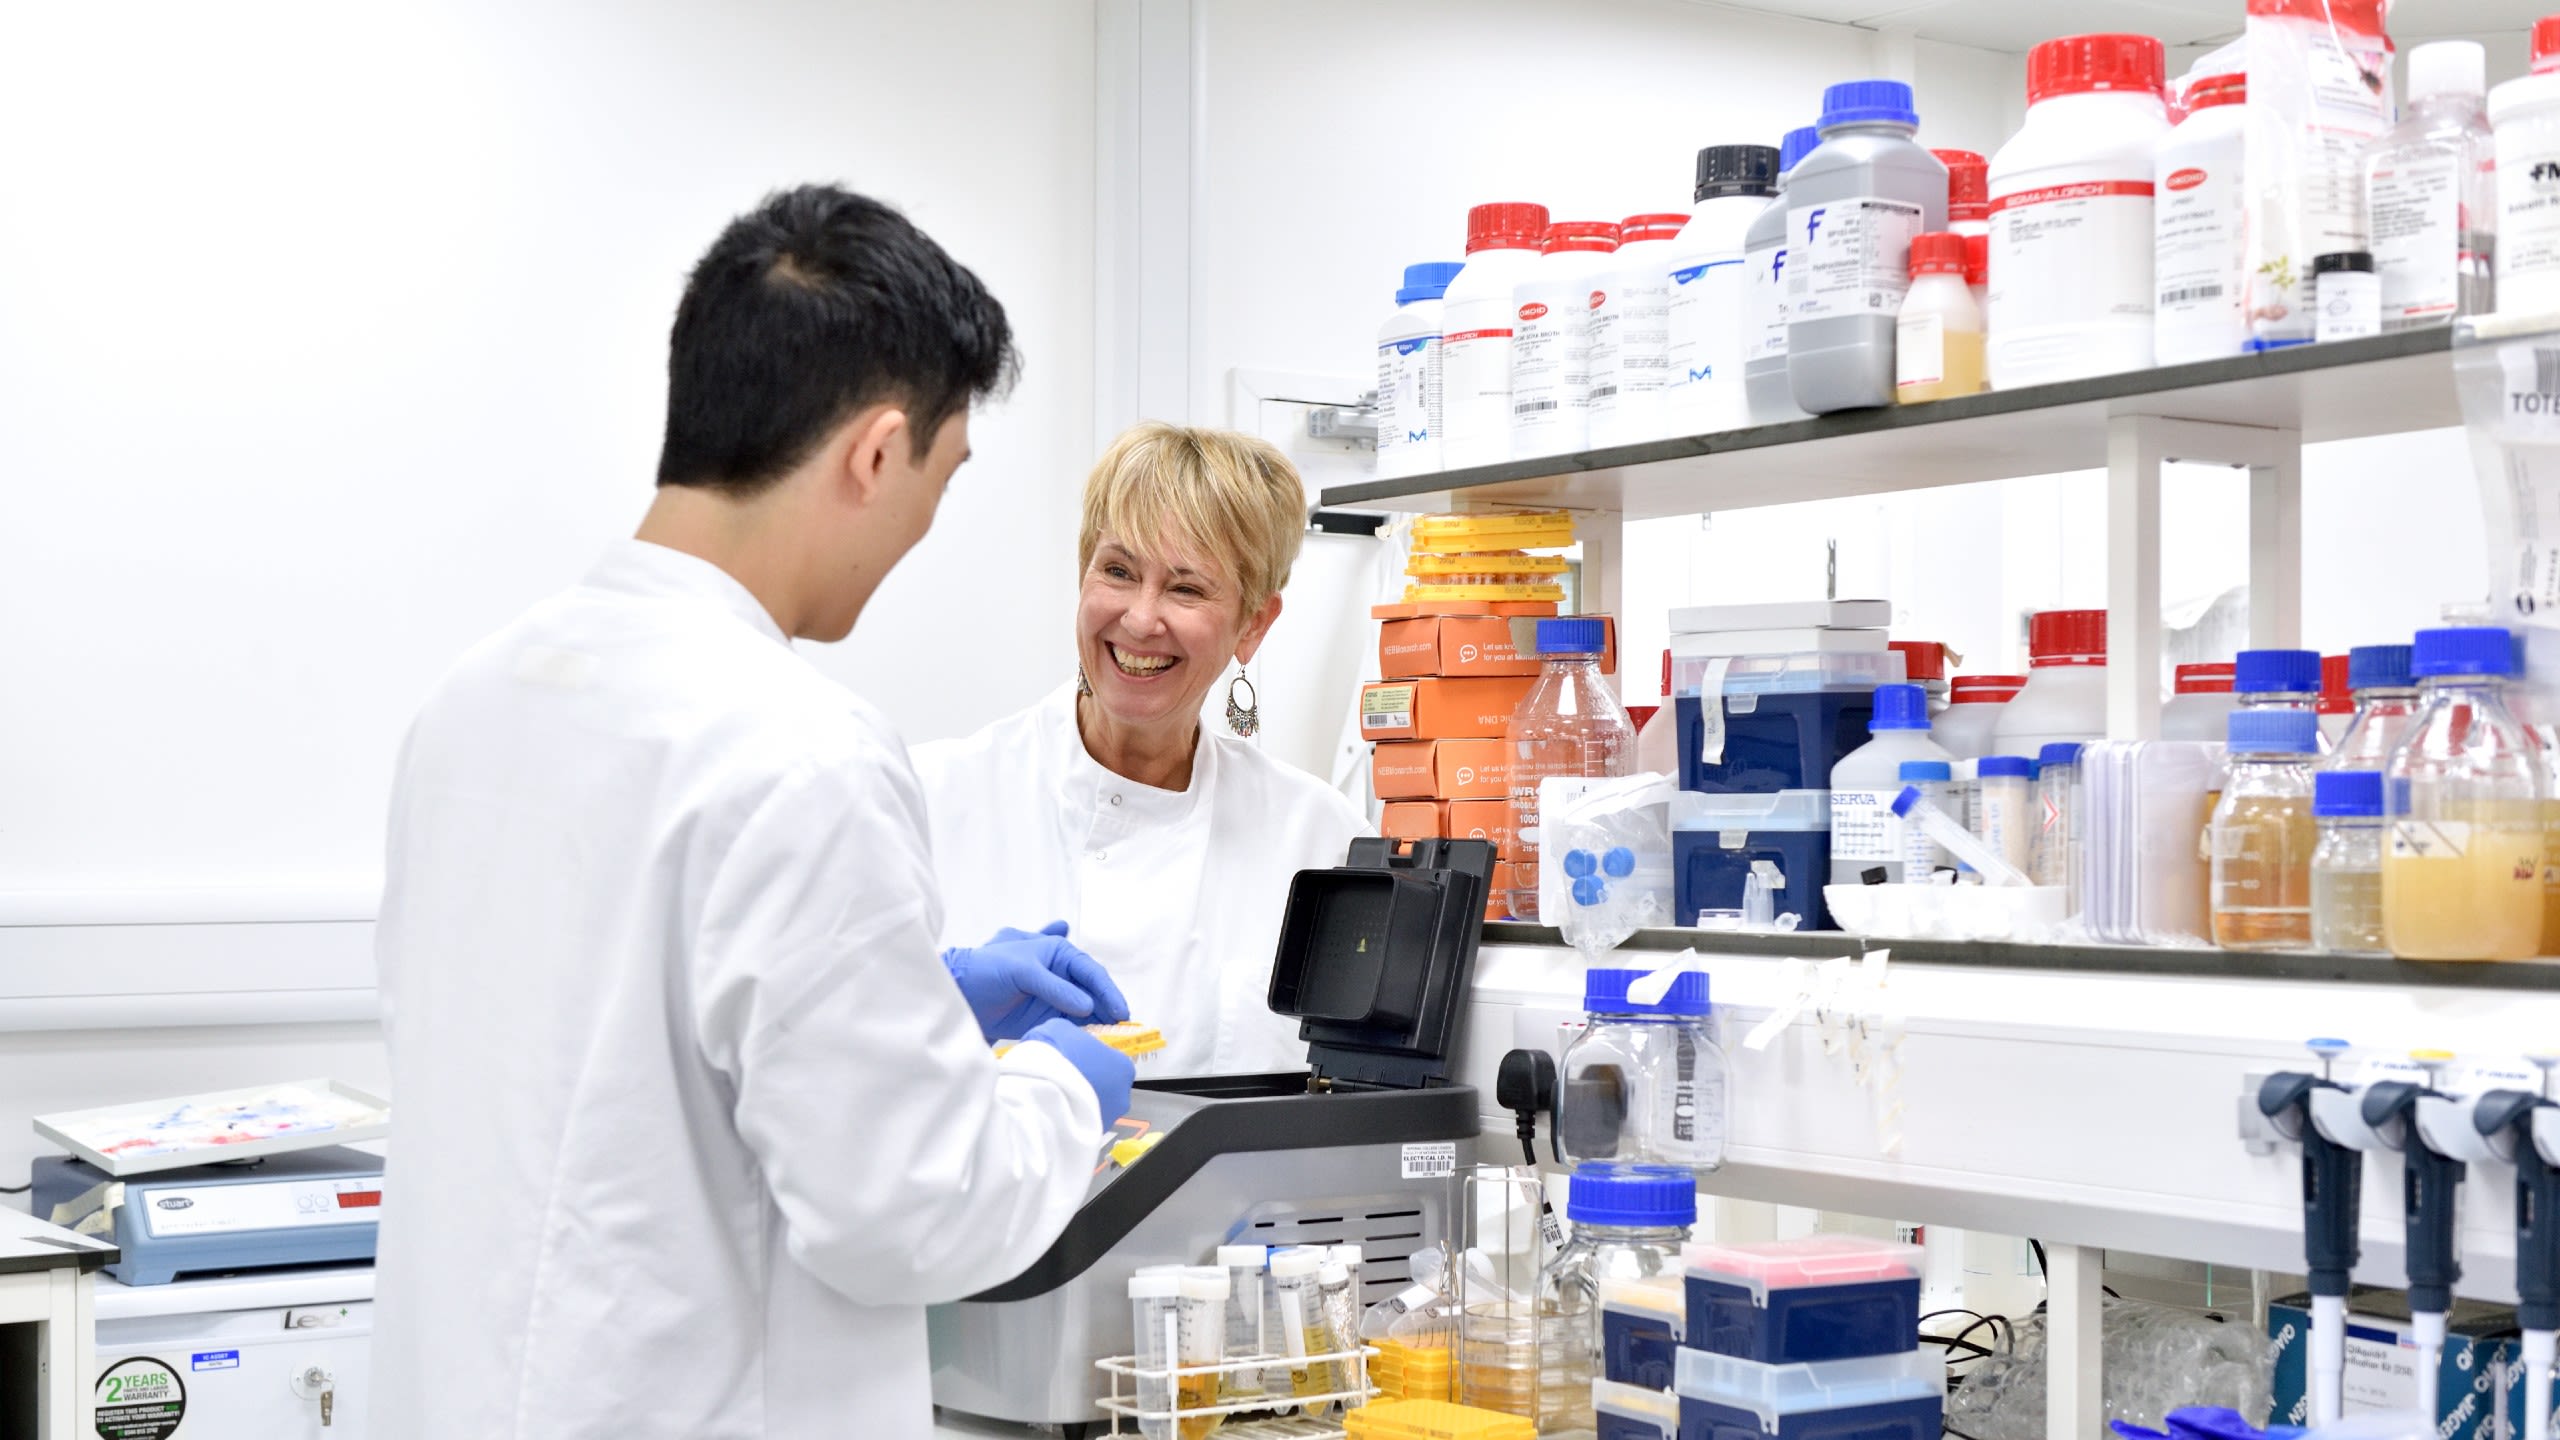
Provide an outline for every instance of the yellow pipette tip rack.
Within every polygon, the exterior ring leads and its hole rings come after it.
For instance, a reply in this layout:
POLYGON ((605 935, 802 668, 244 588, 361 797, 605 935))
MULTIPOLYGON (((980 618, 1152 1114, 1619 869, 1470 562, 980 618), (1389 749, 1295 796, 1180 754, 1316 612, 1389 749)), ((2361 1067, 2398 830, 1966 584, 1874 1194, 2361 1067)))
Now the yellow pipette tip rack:
POLYGON ((2438 1049, 2420 1049, 2411 1051, 2409 1057, 2412 1061, 2420 1063, 2448 1063, 2456 1058, 2454 1052, 2438 1049))
MULTIPOLYGON (((1140 1060, 1166 1049, 1166 1042, 1160 1030, 1155 1027, 1132 1022, 1118 1022, 1087 1025, 1082 1027, 1087 1034, 1134 1060, 1140 1060)), ((1006 1054, 1020 1041, 1004 1040, 995 1043, 994 1049, 998 1057, 1006 1054)))
POLYGON ((1442 1401, 1428 1400, 1401 1400, 1376 1403, 1345 1412, 1344 1421, 1348 1440, 1536 1440, 1536 1427, 1524 1417, 1442 1401))
POLYGON ((1561 601, 1566 597, 1563 587, 1554 584, 1408 584, 1403 595, 1407 604, 1458 601, 1504 602, 1561 601))
POLYGON ((1412 524, 1409 548, 1419 552, 1443 554, 1510 550, 1561 548, 1574 544, 1573 520, 1569 511, 1558 511, 1485 514, 1444 514, 1419 516, 1412 524))
MULTIPOLYGON (((1408 559, 1405 573, 1418 579, 1480 575, 1521 576, 1559 575, 1567 571, 1571 564, 1565 557, 1554 555, 1530 555, 1512 552, 1440 554, 1413 554, 1408 559)), ((1505 581, 1496 583, 1537 583, 1533 581, 1505 581)))

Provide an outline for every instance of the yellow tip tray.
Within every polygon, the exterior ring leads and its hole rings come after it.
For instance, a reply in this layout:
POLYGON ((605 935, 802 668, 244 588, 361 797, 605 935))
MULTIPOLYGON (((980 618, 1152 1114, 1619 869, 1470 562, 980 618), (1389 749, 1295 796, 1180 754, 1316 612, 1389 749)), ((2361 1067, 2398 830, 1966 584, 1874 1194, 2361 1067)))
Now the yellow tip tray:
MULTIPOLYGON (((1158 1028, 1133 1022, 1120 1022, 1082 1026, 1087 1034, 1134 1060, 1143 1058, 1166 1049, 1166 1042, 1158 1028)), ((1006 1040, 995 1042, 995 1052, 1000 1056, 1008 1052, 1019 1042, 1006 1040)))
POLYGON ((1561 602, 1565 597, 1563 587, 1552 584, 1474 584, 1454 585, 1408 584, 1403 597, 1408 604, 1452 602, 1561 602))
POLYGON ((1537 1440, 1536 1425, 1523 1417, 1431 1399, 1377 1402, 1345 1413, 1344 1421, 1347 1440, 1537 1440))
POLYGON ((1571 562, 1560 555, 1528 555, 1514 551, 1490 553, 1414 554, 1409 557, 1405 573, 1420 579, 1475 575, 1528 576, 1563 574, 1568 570, 1571 562))
POLYGON ((1414 520, 1409 541, 1413 550, 1432 553, 1459 553, 1509 549, 1563 548, 1575 543, 1572 514, 1559 510, 1542 512, 1425 515, 1414 520))

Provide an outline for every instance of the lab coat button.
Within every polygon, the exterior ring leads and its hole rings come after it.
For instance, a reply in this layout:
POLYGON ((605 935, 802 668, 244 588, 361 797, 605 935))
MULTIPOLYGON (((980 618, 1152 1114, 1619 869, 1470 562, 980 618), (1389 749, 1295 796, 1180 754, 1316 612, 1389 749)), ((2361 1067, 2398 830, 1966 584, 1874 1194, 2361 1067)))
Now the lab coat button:
POLYGON ((1115 808, 1123 804, 1123 795, 1115 793, 1110 798, 1110 802, 1115 808))

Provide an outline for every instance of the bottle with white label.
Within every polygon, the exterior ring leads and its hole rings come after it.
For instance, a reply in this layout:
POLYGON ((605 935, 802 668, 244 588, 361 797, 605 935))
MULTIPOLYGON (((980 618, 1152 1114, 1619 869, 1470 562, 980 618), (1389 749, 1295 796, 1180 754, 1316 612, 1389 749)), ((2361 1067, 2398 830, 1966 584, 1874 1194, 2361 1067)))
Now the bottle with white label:
POLYGON ((1787 369, 1787 320, 1785 291, 1788 221, 1785 181, 1788 173, 1819 144, 1819 132, 1811 126, 1788 132, 1780 147, 1779 191, 1754 218, 1746 231, 1744 258, 1744 295, 1740 324, 1747 420, 1754 425, 1806 418, 1794 402, 1787 369))
POLYGON ((2496 193, 2494 142, 2485 111, 2485 51, 2476 41, 2439 41, 2414 47, 2408 61, 2409 102, 2400 124, 2370 145, 2364 157, 2370 250, 2379 282, 2382 329, 2389 331, 2445 323, 2459 316, 2493 311, 2496 193))
POLYGON ((1898 316, 1896 344, 1897 403, 1909 404, 1978 393, 1984 388, 1982 315, 1965 280, 1967 239, 1953 232, 1935 232, 1915 237, 1912 248, 1912 283, 1898 316))
POLYGON ((1665 271, 1669 298, 1663 434, 1693 435, 1737 428, 1749 423, 1743 368, 1746 235, 1775 195, 1781 154, 1767 145, 1718 145, 1701 149, 1696 156, 1695 212, 1674 244, 1665 271))
POLYGON ((2244 166, 2246 75, 2235 73, 2200 78, 2188 90, 2185 117, 2155 146, 2152 170, 2155 184, 2153 234, 2155 305, 2153 336, 2155 364, 2172 365, 2245 354, 2251 335, 2245 309, 2244 166))
POLYGON ((1919 123, 1907 83, 1868 79, 1834 85, 1825 91, 1820 143, 1789 176, 1786 275, 1789 386, 1796 406, 1812 415, 1892 403, 1896 386, 1894 351, 1896 320, 1909 280, 1911 239, 1922 233, 1945 230, 1948 184, 1945 166, 1913 139, 1919 123))
POLYGON ((1887 684, 1876 687, 1870 741, 1842 758, 1831 773, 1831 884, 1860 884, 1869 869, 1883 868, 1887 883, 1902 881, 1905 856, 1903 822, 1891 808, 1902 787, 1901 766, 1906 761, 1952 762, 1954 758, 1931 738, 1926 691, 1916 684, 1887 684))
POLYGON ((1383 479, 1433 472, 1440 468, 1439 445, 1443 293, 1463 267, 1459 262, 1431 262, 1405 267, 1403 287, 1396 293, 1397 307, 1382 327, 1378 337, 1378 437, 1376 474, 1383 479))
POLYGON ((1444 470, 1498 463, 1510 458, 1511 420, 1510 395, 1511 353, 1516 307, 1512 292, 1538 259, 1549 216, 1545 206, 1521 203, 1475 205, 1469 212, 1467 260, 1443 296, 1441 459, 1444 470))
POLYGON ((2504 316, 2560 312, 2560 71, 2535 73, 2497 85, 2491 92, 2488 109, 2495 137, 2499 245, 2495 260, 2497 309, 2504 316))
POLYGON ((2161 92, 2166 62, 2160 40, 2147 36, 2102 33, 2044 42, 2028 52, 2028 105, 2023 127, 1995 156, 1990 169, 1992 224, 1986 354, 1989 383, 1997 391, 2144 368, 2153 364, 2155 150, 2170 128, 2161 92))
POLYGON ((1620 225, 1620 243, 1610 271, 1595 289, 1591 315, 1591 396, 1589 445, 1593 448, 1636 443, 1669 433, 1662 417, 1668 343, 1669 279, 1666 266, 1687 215, 1677 212, 1628 216, 1620 225))
POLYGON ((1541 259, 1515 284, 1510 399, 1512 418, 1511 453, 1514 458, 1569 453, 1587 448, 1591 388, 1591 317, 1619 242, 1620 228, 1611 221, 1567 221, 1551 224, 1544 238, 1541 259))

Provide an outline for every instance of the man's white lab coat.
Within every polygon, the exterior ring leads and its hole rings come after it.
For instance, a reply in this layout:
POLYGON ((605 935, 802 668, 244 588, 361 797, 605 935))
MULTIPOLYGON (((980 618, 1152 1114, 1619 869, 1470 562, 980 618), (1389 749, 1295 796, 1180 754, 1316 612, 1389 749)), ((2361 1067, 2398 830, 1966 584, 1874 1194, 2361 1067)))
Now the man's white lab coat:
POLYGON ((937 955, 941 922, 918 791, 899 740, 872 710, 807 664, 749 592, 711 563, 632 540, 617 544, 586 579, 477 647, 441 682, 409 733, 395 787, 378 947, 396 1113, 379 1266, 373 1434, 386 1440, 689 1440, 925 1436, 931 1429, 924 1307, 1006 1280, 1045 1250, 1085 1192, 1102 1130, 1093 1090, 1056 1050, 1034 1043, 996 1060, 937 955))
POLYGON ((1316 779, 1233 737, 1209 731, 1199 736, 1189 788, 1172 792, 1128 781, 1090 758, 1077 731, 1072 685, 966 739, 918 745, 915 756, 932 830, 939 885, 946 904, 945 944, 975 943, 998 927, 1067 919, 1072 942, 1103 964, 1128 999, 1133 1019, 1160 1029, 1168 1045, 1142 1073, 1165 1076, 1303 1069, 1308 1059, 1297 1021, 1272 1015, 1267 990, 1290 885, 1298 871, 1343 865, 1350 839, 1371 830, 1348 800, 1316 779))

